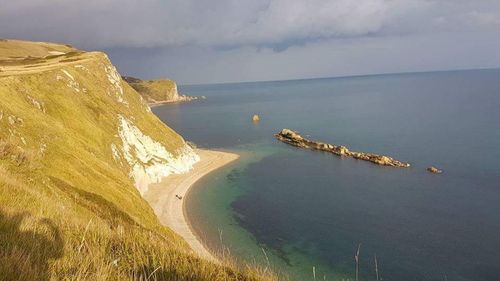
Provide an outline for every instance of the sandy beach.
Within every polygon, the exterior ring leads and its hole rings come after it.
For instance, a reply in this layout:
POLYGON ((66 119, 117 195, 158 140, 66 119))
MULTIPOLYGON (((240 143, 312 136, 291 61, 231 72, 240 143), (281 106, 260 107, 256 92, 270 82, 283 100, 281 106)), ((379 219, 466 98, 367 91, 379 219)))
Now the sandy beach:
POLYGON ((231 153, 209 150, 196 149, 196 153, 200 156, 200 161, 194 165, 194 169, 187 173, 170 175, 161 182, 157 184, 151 184, 148 191, 143 195, 152 207, 162 223, 170 228, 182 237, 190 246, 194 251, 204 258, 215 261, 216 259, 208 250, 194 232, 190 225, 186 215, 184 202, 191 186, 197 181, 209 173, 239 158, 239 155, 231 153), (183 197, 180 199, 176 196, 183 197))

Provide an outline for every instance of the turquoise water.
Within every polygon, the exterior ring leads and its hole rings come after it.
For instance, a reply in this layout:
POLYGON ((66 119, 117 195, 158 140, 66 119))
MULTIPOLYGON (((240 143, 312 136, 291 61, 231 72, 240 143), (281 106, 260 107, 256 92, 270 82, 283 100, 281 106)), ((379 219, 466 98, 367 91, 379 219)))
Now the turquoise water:
POLYGON ((377 257, 379 274, 383 280, 500 280, 500 70, 478 70, 306 80, 191 86, 179 87, 182 92, 208 98, 197 102, 158 107, 153 110, 160 118, 188 139, 203 147, 224 149, 241 153, 243 159, 204 178, 193 190, 188 200, 188 214, 193 220, 197 230, 214 249, 220 249, 222 243, 233 256, 286 272, 298 280, 313 280, 313 266, 318 280, 353 279, 355 268, 354 256, 360 244, 360 280, 376 280, 374 258, 377 257), (291 128, 320 141, 346 145, 353 150, 386 154, 413 164, 410 169, 391 168, 314 151, 301 150, 276 141, 272 135, 283 128, 291 128), (432 164, 444 170, 442 175, 429 174, 425 169, 432 164), (262 117, 259 124, 252 124, 251 116, 256 113, 262 117))

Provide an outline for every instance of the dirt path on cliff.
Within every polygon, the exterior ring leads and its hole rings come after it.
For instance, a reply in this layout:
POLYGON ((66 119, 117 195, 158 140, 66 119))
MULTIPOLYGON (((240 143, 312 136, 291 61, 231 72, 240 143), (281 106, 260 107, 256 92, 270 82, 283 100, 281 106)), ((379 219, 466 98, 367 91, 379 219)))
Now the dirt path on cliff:
POLYGON ((86 52, 82 53, 75 53, 70 56, 66 55, 60 55, 44 58, 45 57, 37 58, 11 59, 6 59, 0 60, 0 77, 19 75, 32 74, 61 68, 65 66, 71 66, 81 64, 96 59, 98 52, 86 52))

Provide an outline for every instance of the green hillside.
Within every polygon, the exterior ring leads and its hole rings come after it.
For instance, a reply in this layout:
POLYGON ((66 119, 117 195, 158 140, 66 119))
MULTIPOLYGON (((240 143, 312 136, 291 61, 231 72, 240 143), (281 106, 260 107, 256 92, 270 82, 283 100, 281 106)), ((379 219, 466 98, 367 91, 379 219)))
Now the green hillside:
POLYGON ((179 98, 177 87, 175 81, 167 79, 151 80, 144 80, 132 77, 123 76, 123 79, 131 86, 149 102, 152 103, 162 101, 177 101, 179 98))
POLYGON ((216 264, 199 259, 179 236, 160 224, 150 207, 140 195, 148 183, 161 176, 186 170, 196 161, 197 157, 178 134, 163 124, 151 111, 139 94, 123 81, 105 54, 98 52, 83 52, 64 45, 5 40, 0 40, 0 280, 252 280, 275 279, 259 274, 257 269, 246 267, 242 269, 229 264, 216 264))

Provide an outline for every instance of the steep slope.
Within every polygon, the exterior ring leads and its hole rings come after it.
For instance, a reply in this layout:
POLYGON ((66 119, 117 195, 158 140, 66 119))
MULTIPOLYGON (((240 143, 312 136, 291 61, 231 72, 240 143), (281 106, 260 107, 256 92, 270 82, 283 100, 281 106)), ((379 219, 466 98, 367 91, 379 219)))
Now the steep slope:
POLYGON ((106 280, 142 279, 163 280, 202 280, 257 279, 255 271, 213 264, 196 257, 183 240, 168 229, 160 225, 151 208, 141 197, 148 184, 172 173, 179 173, 189 170, 198 157, 179 135, 158 120, 141 97, 123 81, 105 54, 97 52, 84 52, 64 46, 54 47, 54 44, 16 41, 15 45, 2 39, 0 46, 0 105, 0 250, 0 280, 33 280, 33 276, 38 276, 40 280, 59 279, 106 280), (48 53, 54 50, 61 53, 48 53))
POLYGON ((177 85, 175 81, 166 79, 152 80, 144 80, 132 77, 123 76, 122 78, 132 87, 140 94, 141 94, 146 101, 151 104, 158 103, 179 102, 186 101, 190 101, 198 98, 184 95, 180 95, 178 92, 177 85))

